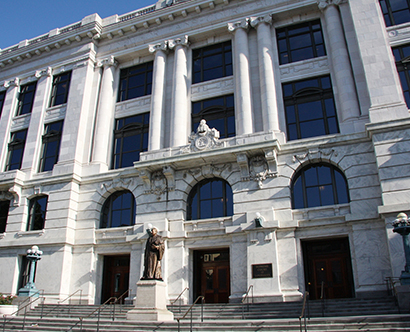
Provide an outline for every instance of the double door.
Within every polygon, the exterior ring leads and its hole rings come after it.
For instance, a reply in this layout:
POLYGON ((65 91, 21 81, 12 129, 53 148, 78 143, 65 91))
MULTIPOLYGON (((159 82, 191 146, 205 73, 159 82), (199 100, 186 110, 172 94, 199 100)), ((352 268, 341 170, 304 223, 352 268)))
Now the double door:
MULTIPOLYGON (((105 256, 104 259, 103 285, 102 288, 102 304, 111 297, 115 297, 117 298, 124 294, 128 290, 129 286, 130 257, 129 255, 125 255, 121 256, 105 256)), ((123 300, 126 295, 121 299, 121 303, 123 303, 123 300)))

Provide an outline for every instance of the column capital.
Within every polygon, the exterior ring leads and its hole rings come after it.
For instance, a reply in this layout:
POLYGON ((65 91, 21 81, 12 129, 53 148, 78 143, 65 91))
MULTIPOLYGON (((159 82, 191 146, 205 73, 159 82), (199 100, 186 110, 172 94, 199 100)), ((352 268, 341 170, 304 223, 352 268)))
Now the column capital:
POLYGON ((17 87, 21 86, 20 85, 20 81, 18 77, 17 76, 14 80, 6 81, 4 83, 4 87, 7 89, 12 86, 17 87))
POLYGON ((149 47, 149 52, 151 53, 155 53, 157 51, 167 51, 168 47, 168 41, 162 41, 162 42, 154 44, 150 44, 149 47))
POLYGON ((254 28, 255 28, 261 23, 265 23, 271 25, 273 21, 272 16, 271 14, 266 14, 268 15, 257 17, 250 17, 249 19, 250 25, 254 28))
POLYGON ((52 75, 52 69, 51 67, 47 67, 47 68, 40 70, 38 70, 36 71, 34 76, 38 79, 44 76, 49 77, 53 76, 52 75))
POLYGON ((114 66, 115 68, 118 64, 119 63, 115 60, 114 56, 110 56, 107 58, 98 60, 97 65, 97 67, 105 67, 103 68, 114 66))
POLYGON ((230 23, 227 24, 229 32, 233 32, 237 30, 240 29, 248 30, 249 28, 249 18, 246 18, 242 20, 236 22, 230 23))
POLYGON ((317 0, 318 6, 320 10, 325 10, 327 7, 332 5, 337 6, 346 1, 344 0, 317 0))
POLYGON ((168 46, 171 50, 172 49, 179 45, 184 46, 189 46, 188 35, 184 35, 184 36, 177 38, 169 40, 168 41, 168 46))

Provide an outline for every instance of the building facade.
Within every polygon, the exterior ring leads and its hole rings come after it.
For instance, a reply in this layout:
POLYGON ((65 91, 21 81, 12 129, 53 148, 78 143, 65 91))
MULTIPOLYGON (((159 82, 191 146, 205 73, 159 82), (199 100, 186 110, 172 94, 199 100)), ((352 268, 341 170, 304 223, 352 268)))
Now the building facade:
POLYGON ((0 51, 0 264, 1 268, 0 293, 16 293, 24 284, 27 273, 26 250, 36 244, 44 253, 36 271, 36 287, 43 290, 48 302, 59 301, 81 288, 83 301, 96 304, 131 289, 130 298, 136 295, 136 282, 142 277, 146 229, 154 224, 167 242, 162 267, 169 302, 181 295, 185 302, 193 302, 198 295, 205 295, 206 302, 238 302, 252 285, 254 301, 298 301, 306 290, 317 299, 323 286, 327 298, 378 296, 385 290, 385 277, 398 277, 405 264, 401 237, 393 233, 391 223, 399 212, 409 212, 410 164, 409 72, 406 59, 410 54, 410 2, 394 0, 163 0, 128 14, 101 19, 96 13, 75 23, 0 51))

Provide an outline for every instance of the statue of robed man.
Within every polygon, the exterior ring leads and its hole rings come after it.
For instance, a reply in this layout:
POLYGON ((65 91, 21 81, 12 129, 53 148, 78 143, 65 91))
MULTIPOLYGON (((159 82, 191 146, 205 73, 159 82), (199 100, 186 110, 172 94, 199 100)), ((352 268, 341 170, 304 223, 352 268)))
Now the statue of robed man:
POLYGON ((147 240, 146 244, 144 260, 144 270, 143 277, 140 279, 147 280, 162 280, 161 265, 161 260, 163 256, 165 249, 165 245, 162 237, 158 233, 158 229, 154 227, 146 230, 149 236, 147 240))

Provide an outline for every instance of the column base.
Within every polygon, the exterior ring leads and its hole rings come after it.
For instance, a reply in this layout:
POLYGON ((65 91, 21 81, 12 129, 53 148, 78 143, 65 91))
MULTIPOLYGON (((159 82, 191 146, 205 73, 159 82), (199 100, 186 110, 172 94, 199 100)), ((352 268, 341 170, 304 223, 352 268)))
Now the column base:
POLYGON ((137 284, 136 300, 134 304, 135 308, 127 312, 127 320, 144 321, 173 321, 174 319, 173 313, 168 310, 166 306, 166 282, 155 280, 140 280, 137 284))

